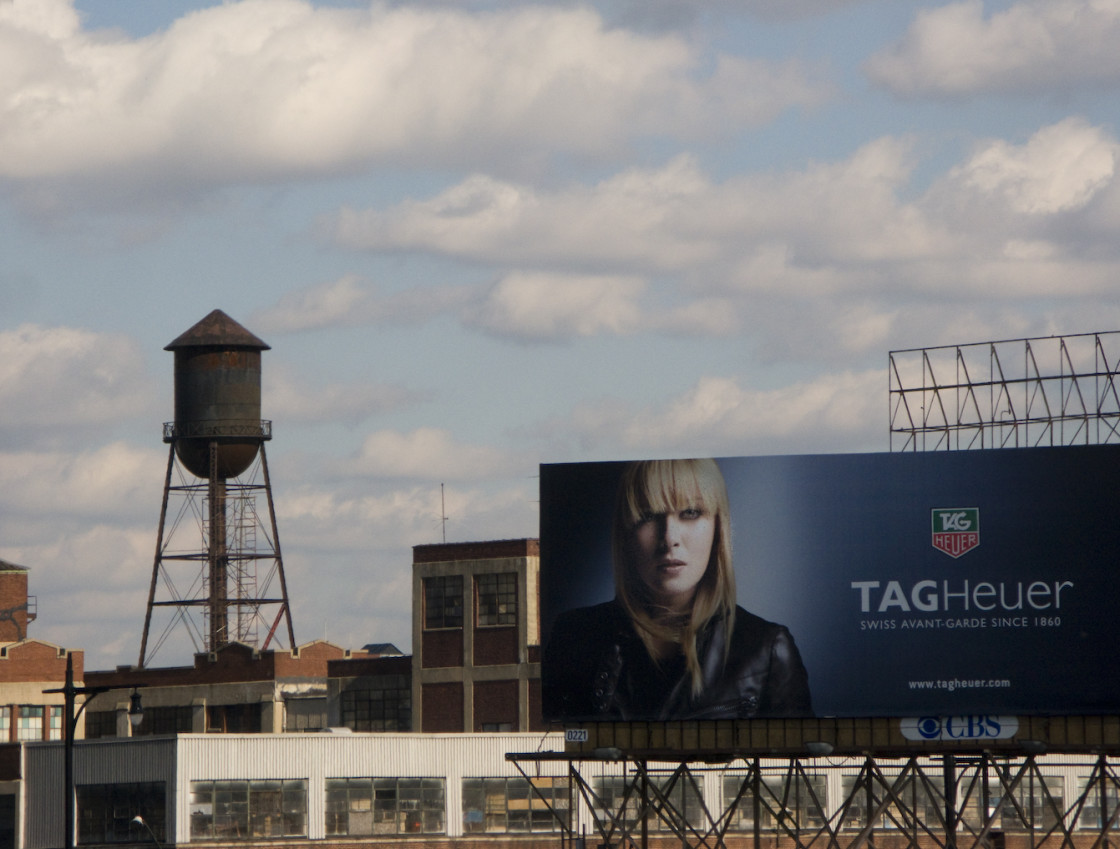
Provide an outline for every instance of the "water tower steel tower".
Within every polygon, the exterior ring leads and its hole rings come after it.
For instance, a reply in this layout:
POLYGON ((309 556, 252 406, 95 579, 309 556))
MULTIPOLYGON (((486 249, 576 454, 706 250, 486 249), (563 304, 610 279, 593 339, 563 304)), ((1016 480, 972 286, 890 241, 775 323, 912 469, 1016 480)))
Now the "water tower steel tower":
POLYGON ((212 651, 232 641, 257 644, 257 624, 262 621, 269 627, 261 648, 267 650, 282 619, 286 621, 289 648, 295 645, 264 444, 271 438, 271 422, 260 419, 261 352, 270 347, 220 310, 215 310, 164 348, 175 353, 174 422, 164 424, 164 440, 170 447, 156 548, 139 660, 141 668, 149 661, 149 640, 154 608, 170 608, 173 614, 152 654, 177 624, 186 624, 197 649, 212 651), (173 547, 173 540, 183 518, 194 515, 201 535, 183 532, 192 541, 184 548, 173 547), (269 510, 267 526, 256 512, 256 497, 263 493, 269 510), (168 527, 168 505, 174 495, 180 499, 181 508, 168 527), (257 562, 273 561, 263 581, 258 582, 257 562), (271 624, 263 618, 263 608, 279 608, 271 624), (197 609, 203 610, 204 625, 200 628, 190 614, 197 609), (273 580, 279 583, 280 597, 266 597, 273 580), (167 597, 156 599, 161 580, 167 597), (183 574, 184 563, 195 571, 193 576, 183 574))

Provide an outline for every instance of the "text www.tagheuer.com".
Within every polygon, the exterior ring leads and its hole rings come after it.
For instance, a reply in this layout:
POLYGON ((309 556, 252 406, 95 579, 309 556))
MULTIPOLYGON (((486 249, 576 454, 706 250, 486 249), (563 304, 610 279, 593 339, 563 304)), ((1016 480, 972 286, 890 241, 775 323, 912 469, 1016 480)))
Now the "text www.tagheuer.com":
POLYGON ((946 680, 929 680, 909 681, 910 690, 921 689, 936 689, 952 691, 959 689, 988 689, 1007 688, 1011 687, 1011 682, 1007 679, 950 679, 946 680))

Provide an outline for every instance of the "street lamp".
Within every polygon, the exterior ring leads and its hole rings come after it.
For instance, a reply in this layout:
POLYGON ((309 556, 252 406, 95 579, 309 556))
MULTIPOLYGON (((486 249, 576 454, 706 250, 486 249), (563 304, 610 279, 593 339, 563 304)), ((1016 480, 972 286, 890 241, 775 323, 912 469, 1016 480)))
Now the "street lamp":
POLYGON ((146 828, 157 848, 158 849, 163 849, 156 835, 149 824, 144 820, 142 816, 138 815, 132 818, 131 823, 140 825, 146 828))
MULTIPOLYGON (((80 687, 74 686, 73 661, 73 652, 68 650, 65 685, 61 688, 44 690, 44 694, 64 693, 65 728, 64 745, 64 814, 65 844, 66 849, 75 849, 75 790, 73 764, 74 758, 74 740, 76 732, 77 721, 91 697, 115 689, 109 686, 80 687), (76 706, 76 698, 79 694, 87 697, 81 704, 76 706)), ((140 724, 144 716, 139 694, 134 686, 128 713, 130 723, 135 730, 140 724)))

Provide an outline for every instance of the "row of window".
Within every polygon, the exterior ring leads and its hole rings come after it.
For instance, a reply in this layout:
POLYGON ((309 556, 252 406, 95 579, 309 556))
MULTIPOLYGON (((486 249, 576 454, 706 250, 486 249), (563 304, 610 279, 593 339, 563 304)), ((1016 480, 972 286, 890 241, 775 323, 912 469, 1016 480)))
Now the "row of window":
MULTIPOLYGON (((446 834, 446 783, 444 778, 369 778, 330 778, 326 783, 326 832, 327 836, 446 834)), ((307 836, 307 780, 195 781, 190 784, 190 834, 192 840, 243 840, 270 837, 307 836)), ((463 832, 468 834, 553 833, 570 824, 571 806, 578 793, 565 777, 467 778, 462 783, 463 832)), ((825 775, 800 773, 766 777, 757 783, 748 775, 724 775, 721 789, 730 831, 752 831, 757 809, 760 830, 817 830, 827 825, 827 784, 825 775)), ((591 784, 597 819, 618 818, 629 831, 638 829, 644 794, 648 830, 665 832, 708 821, 704 802, 692 776, 654 777, 644 789, 633 777, 598 777, 591 784)), ((162 782, 78 787, 79 841, 84 844, 135 842, 137 835, 133 818, 140 814, 161 843, 165 838, 165 787, 162 782)), ((840 813, 840 829, 863 829, 872 813, 876 829, 900 829, 912 826, 912 820, 898 805, 899 800, 924 823, 940 823, 945 805, 939 779, 925 775, 894 785, 889 793, 879 784, 854 775, 842 777, 842 791, 848 807, 840 813)), ((996 830, 1051 829, 1065 809, 1062 777, 1049 776, 1022 781, 1005 798, 1000 781, 989 778, 986 792, 961 813, 964 825, 977 828, 986 818, 996 830)), ((1120 803, 1117 785, 1085 795, 1075 815, 1079 828, 1099 829, 1120 803)), ((1080 779, 1079 795, 1083 795, 1088 779, 1080 779)))
POLYGON ((307 780, 260 780, 256 781, 204 781, 191 783, 190 816, 190 831, 192 839, 236 840, 253 838, 303 836, 307 835, 307 780))
POLYGON ((63 738, 63 705, 6 705, 0 707, 0 742, 59 740, 63 738))
POLYGON ((402 674, 372 676, 364 682, 364 687, 353 686, 341 692, 341 724, 356 731, 411 731, 411 703, 412 699, 411 676, 402 674))
MULTIPOLYGON (((206 705, 206 730, 210 733, 262 733, 261 708, 260 704, 243 704, 223 705, 206 705)), ((145 707, 142 721, 139 727, 132 731, 133 736, 191 733, 194 729, 194 709, 191 705, 145 707)), ((90 711, 86 713, 85 734, 86 739, 118 736, 118 716, 115 710, 102 711, 90 711)), ((300 713, 299 705, 302 700, 288 700, 288 717, 294 722, 314 723, 314 731, 325 727, 325 700, 320 700, 322 704, 321 716, 310 718, 300 713)), ((308 730, 304 727, 291 727, 285 731, 308 730)))
MULTIPOLYGON (((352 687, 341 694, 341 724, 356 731, 411 731, 411 681, 408 675, 397 674, 370 677, 362 687, 352 687)), ((207 730, 212 733, 260 733, 262 725, 260 704, 240 705, 209 705, 206 709, 207 730)), ((133 736, 192 733, 195 708, 187 706, 159 706, 145 708, 142 724, 132 732, 133 736)), ((284 717, 284 732, 320 731, 328 727, 328 703, 326 698, 286 699, 284 717)), ((87 712, 85 734, 87 739, 116 736, 118 732, 116 710, 87 712)), ((23 724, 31 721, 21 711, 19 733, 33 735, 17 739, 44 739, 34 728, 25 729, 23 724)), ((51 708, 51 731, 61 728, 61 708, 51 708)), ((7 720, 0 716, 0 735, 7 728, 7 720)), ((45 739, 59 739, 54 736, 45 739)))
MULTIPOLYGON (((515 625, 517 621, 517 573, 512 573, 478 574, 474 579, 474 594, 476 609, 475 624, 479 627, 486 627, 515 625)), ((460 575, 427 577, 423 580, 424 592, 424 626, 426 630, 460 628, 464 626, 464 578, 460 575)))

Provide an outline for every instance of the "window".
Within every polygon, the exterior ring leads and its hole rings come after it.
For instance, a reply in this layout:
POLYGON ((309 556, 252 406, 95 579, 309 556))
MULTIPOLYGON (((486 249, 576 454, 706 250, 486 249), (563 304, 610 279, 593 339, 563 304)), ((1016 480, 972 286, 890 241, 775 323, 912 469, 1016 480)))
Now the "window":
POLYGON ((1088 778, 1078 778, 1078 797, 1084 797, 1084 804, 1077 819, 1077 828, 1099 830, 1114 814, 1120 801, 1120 791, 1111 778, 1098 776, 1094 785, 1090 787, 1088 778))
POLYGON ((137 736, 144 735, 158 735, 184 733, 191 733, 193 729, 193 707, 189 705, 183 706, 168 706, 144 707, 143 718, 139 727, 132 732, 137 736))
POLYGON ((425 629, 461 628, 463 624, 463 577, 458 575, 451 576, 435 576, 424 579, 425 629))
MULTIPOLYGON (((1021 777, 1012 797, 1004 797, 1005 787, 998 778, 988 777, 988 806, 992 821, 991 827, 996 830, 1013 831, 1022 831, 1032 828, 1050 829, 1057 825, 1064 812, 1064 782, 1061 776, 1039 776, 1035 774, 1028 774, 1021 777)), ((1013 777, 1009 775, 1004 778, 1009 786, 1013 777)), ((1099 794, 1096 794, 1095 802, 1099 805, 1099 794)))
MULTIPOLYGON (((674 826, 679 830, 686 828, 686 823, 703 823, 707 819, 702 799, 694 779, 688 774, 681 774, 674 781, 672 776, 650 776, 647 798, 648 806, 646 817, 648 829, 658 831, 672 831, 674 826)), ((637 777, 610 776, 596 779, 593 786, 597 798, 596 807, 601 814, 630 830, 639 827, 642 804, 642 789, 637 777)))
POLYGON ((63 739, 63 733, 62 729, 63 723, 63 706, 47 706, 47 740, 59 740, 63 739))
POLYGON ((5 706, 0 707, 0 743, 5 743, 11 740, 11 706, 5 706))
MULTIPOLYGON (((764 776, 759 789, 760 829, 790 831, 822 828, 826 820, 823 807, 826 803, 826 776, 787 772, 783 775, 764 776)), ((724 775, 723 782, 724 805, 729 808, 738 795, 738 801, 730 813, 730 830, 753 830, 754 799, 750 775, 724 775), (743 782, 748 782, 746 788, 742 787, 743 782)))
POLYGON ((477 626, 496 626, 515 625, 517 620, 517 573, 501 573, 499 574, 484 574, 476 576, 477 600, 477 626))
POLYGON ((570 820, 568 777, 539 777, 532 779, 532 784, 523 777, 509 778, 472 778, 463 780, 462 789, 463 824, 465 833, 493 833, 558 832, 561 828, 557 815, 566 825, 570 820))
POLYGON ((200 781, 191 783, 190 819, 191 839, 245 840, 262 837, 307 836, 307 780, 243 780, 238 781, 200 781))
POLYGON ((845 829, 860 830, 866 825, 869 808, 881 811, 874 824, 876 828, 894 828, 911 827, 916 819, 932 826, 944 823, 944 806, 943 779, 912 772, 903 777, 896 775, 883 776, 890 785, 890 791, 878 780, 871 780, 870 800, 868 796, 867 776, 847 775, 842 776, 842 788, 843 798, 850 802, 840 826, 845 829), (891 793, 901 801, 901 806, 890 800, 891 793))
POLYGON ((406 675, 386 675, 367 678, 341 693, 341 720, 343 725, 356 731, 411 731, 411 677, 406 675))
POLYGON ((166 841, 166 791, 164 782, 95 785, 80 785, 76 787, 78 831, 78 844, 145 843, 150 842, 150 836, 144 827, 131 823, 134 817, 141 816, 161 844, 166 841))
POLYGON ((440 834, 445 833, 445 780, 440 778, 341 778, 328 780, 326 785, 327 835, 440 834))
POLYGON ((208 705, 206 709, 207 713, 207 733, 260 733, 262 729, 261 720, 261 704, 231 704, 229 705, 208 705))
MULTIPOLYGON (((85 739, 91 739, 106 737, 115 737, 117 733, 116 718, 116 710, 108 711, 88 711, 84 712, 85 720, 85 739)), ((145 708, 145 719, 150 708, 145 708)))
POLYGON ((18 709, 17 724, 17 741, 32 741, 44 739, 43 732, 44 706, 20 705, 18 709))
POLYGON ((297 732, 320 731, 328 727, 327 714, 327 698, 292 698, 285 700, 284 732, 297 732))

